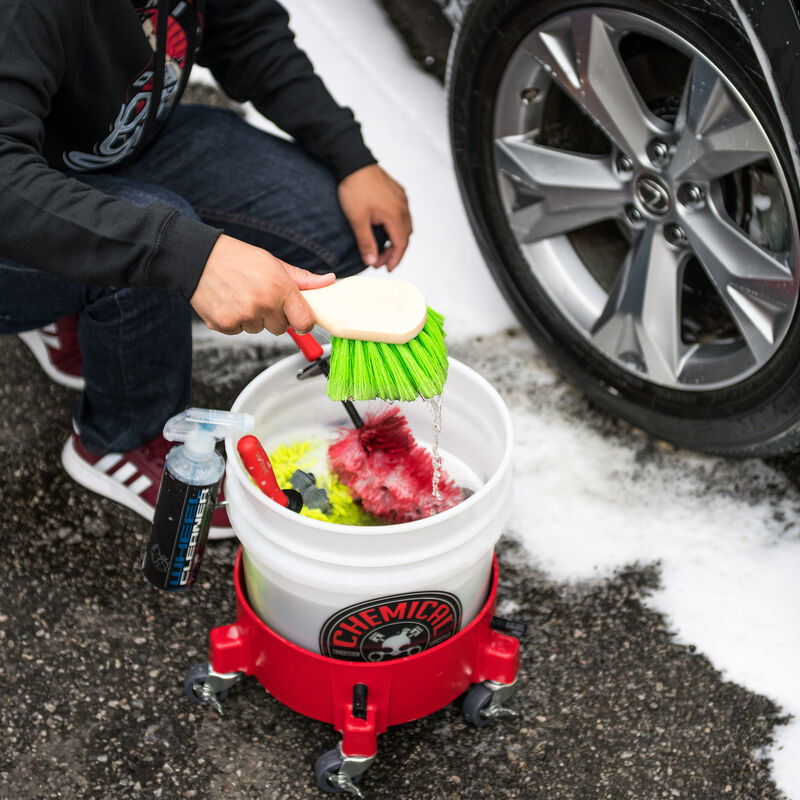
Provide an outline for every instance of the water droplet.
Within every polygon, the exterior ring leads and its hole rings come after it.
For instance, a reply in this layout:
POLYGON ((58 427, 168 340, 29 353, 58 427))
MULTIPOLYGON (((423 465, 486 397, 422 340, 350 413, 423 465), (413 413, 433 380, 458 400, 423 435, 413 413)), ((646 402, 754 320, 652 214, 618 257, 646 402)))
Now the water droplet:
POLYGON ((432 458, 433 471, 432 484, 432 494, 437 500, 441 500, 442 496, 439 490, 439 483, 441 474, 442 460, 439 450, 439 435, 441 430, 442 420, 442 395, 438 395, 425 401, 433 419, 433 435, 432 458))

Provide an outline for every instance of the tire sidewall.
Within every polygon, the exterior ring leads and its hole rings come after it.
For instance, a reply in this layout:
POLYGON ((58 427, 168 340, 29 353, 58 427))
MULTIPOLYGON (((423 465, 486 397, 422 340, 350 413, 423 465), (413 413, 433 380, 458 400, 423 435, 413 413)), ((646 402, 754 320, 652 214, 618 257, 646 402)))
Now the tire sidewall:
POLYGON ((559 0, 531 3, 524 0, 475 0, 469 8, 449 56, 448 95, 452 147, 459 185, 475 235, 498 286, 523 326, 557 365, 600 406, 661 437, 690 448, 732 454, 774 453, 792 446, 800 414, 800 315, 797 309, 780 349, 764 367, 738 384, 724 389, 699 392, 670 390, 644 381, 601 356, 564 318, 531 275, 522 288, 504 265, 514 258, 518 275, 527 267, 508 226, 494 178, 492 122, 495 93, 506 62, 528 32, 547 19, 569 10, 594 5, 635 12, 671 29, 689 41, 724 72, 757 115, 775 149, 790 190, 796 218, 798 207, 798 187, 792 159, 780 121, 752 50, 730 7, 708 2, 667 3, 657 0, 593 3, 559 0))

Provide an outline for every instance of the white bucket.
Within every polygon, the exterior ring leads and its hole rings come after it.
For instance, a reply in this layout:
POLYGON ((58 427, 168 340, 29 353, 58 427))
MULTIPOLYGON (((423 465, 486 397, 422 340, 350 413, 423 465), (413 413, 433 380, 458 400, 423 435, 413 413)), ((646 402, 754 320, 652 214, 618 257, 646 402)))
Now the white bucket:
MULTIPOLYGON (((443 641, 473 619, 486 600, 494 548, 510 509, 512 429, 510 416, 498 393, 484 378, 452 358, 444 394, 439 444, 445 470, 459 485, 475 491, 465 501, 438 515, 414 522, 371 527, 340 525, 308 518, 279 506, 258 491, 240 462, 233 435, 226 437, 227 465, 225 488, 231 525, 242 544, 245 579, 250 604, 265 624, 302 648, 334 657, 375 661, 411 654, 443 641)), ((278 361, 254 379, 237 398, 231 410, 255 415, 255 434, 269 452, 276 444, 292 444, 292 431, 323 430, 334 436, 336 427, 352 427, 342 405, 327 398, 323 376, 297 381, 296 374, 306 363, 300 354, 278 361)), ((420 401, 400 405, 418 443, 430 447, 433 434, 433 419, 428 405, 420 401)), ((356 404, 362 413, 373 404, 356 404)))

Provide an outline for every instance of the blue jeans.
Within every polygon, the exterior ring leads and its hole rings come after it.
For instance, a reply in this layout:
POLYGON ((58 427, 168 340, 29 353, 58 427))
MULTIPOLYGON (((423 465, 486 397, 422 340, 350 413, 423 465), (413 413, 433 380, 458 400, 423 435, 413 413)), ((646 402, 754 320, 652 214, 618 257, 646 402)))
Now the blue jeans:
MULTIPOLYGON (((337 186, 329 171, 297 146, 252 127, 230 110, 182 104, 154 144, 133 162, 108 173, 76 173, 72 176, 140 208, 159 201, 221 229, 227 234, 266 249, 288 263, 319 273, 334 271, 340 278, 365 269, 352 232, 338 202, 337 186)), ((83 286, 22 265, 0 260, 0 333, 10 334, 41 327, 65 315, 79 314, 78 337, 82 355, 85 386, 75 410, 75 422, 86 448, 97 453, 129 450, 156 437, 168 418, 189 405, 191 390, 191 307, 180 295, 160 289, 83 286)))

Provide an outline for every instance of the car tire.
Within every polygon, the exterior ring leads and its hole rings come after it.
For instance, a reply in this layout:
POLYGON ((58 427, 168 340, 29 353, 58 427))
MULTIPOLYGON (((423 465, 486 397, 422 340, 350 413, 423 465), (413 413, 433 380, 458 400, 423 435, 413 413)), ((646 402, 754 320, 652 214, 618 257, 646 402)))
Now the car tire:
POLYGON ((679 447, 732 456, 769 455, 795 450, 800 443, 800 359, 798 193, 797 176, 780 117, 747 36, 728 7, 712 1, 628 0, 600 5, 564 0, 475 0, 467 9, 450 51, 447 85, 452 150, 459 185, 474 233, 496 282, 520 322, 551 360, 601 408, 679 447), (726 150, 713 127, 735 117, 752 132, 726 150), (640 96, 642 121, 625 107, 604 99, 640 96), (579 198, 565 176, 586 174, 587 189, 579 198), (708 150, 689 165, 689 133, 708 150), (591 208, 595 194, 608 208, 605 220, 591 208), (715 82, 716 99, 701 94, 706 81, 715 82), (616 53, 603 61, 598 54, 609 42, 616 53), (708 122, 717 111, 722 122, 708 122))

